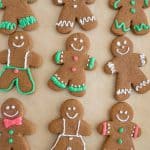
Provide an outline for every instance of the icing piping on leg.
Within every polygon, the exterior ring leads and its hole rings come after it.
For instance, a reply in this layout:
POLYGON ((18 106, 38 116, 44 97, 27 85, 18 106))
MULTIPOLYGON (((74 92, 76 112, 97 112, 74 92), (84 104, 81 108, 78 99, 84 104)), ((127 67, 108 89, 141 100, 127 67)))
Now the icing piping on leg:
POLYGON ((67 83, 64 83, 64 81, 62 81, 61 82, 60 77, 59 78, 57 74, 56 74, 54 75, 49 79, 58 87, 64 89, 66 88, 67 83))
POLYGON ((141 32, 143 30, 149 30, 150 29, 150 25, 149 25, 142 23, 140 24, 134 25, 133 29, 134 27, 134 31, 135 29, 137 32, 141 32))
POLYGON ((63 63, 63 51, 59 50, 58 52, 57 50, 55 57, 55 61, 57 64, 62 63, 63 63))
POLYGON ((125 89, 118 89, 116 93, 118 94, 116 95, 122 95, 125 94, 123 95, 130 94, 131 94, 132 90, 133 89, 129 89, 123 88, 125 89))
POLYGON ((13 30, 16 28, 16 24, 12 22, 8 21, 2 21, 0 24, 0 29, 13 30))
POLYGON ((28 26, 36 23, 37 21, 37 19, 33 16, 29 16, 19 19, 19 26, 20 28, 24 28, 28 26))
POLYGON ((74 24, 75 23, 71 21, 61 20, 57 23, 56 22, 56 26, 63 27, 72 27, 73 29, 74 24))
POLYGON ((89 68, 87 69, 91 69, 90 70, 94 68, 96 60, 97 59, 93 57, 89 57, 87 67, 89 68))
POLYGON ((114 21, 115 26, 117 29, 121 29, 123 32, 127 32, 130 31, 130 28, 127 28, 124 22, 120 22, 120 24, 117 19, 114 21))
POLYGON ((70 86, 68 86, 68 90, 71 92, 81 92, 86 90, 86 85, 85 84, 77 85, 73 85, 73 84, 70 86))
POLYGON ((79 22, 83 25, 85 25, 87 23, 96 21, 96 17, 94 16, 87 16, 89 17, 84 17, 79 19, 79 22))
POLYGON ((150 84, 150 80, 146 80, 141 82, 136 86, 135 85, 135 90, 138 91, 144 87, 150 84))

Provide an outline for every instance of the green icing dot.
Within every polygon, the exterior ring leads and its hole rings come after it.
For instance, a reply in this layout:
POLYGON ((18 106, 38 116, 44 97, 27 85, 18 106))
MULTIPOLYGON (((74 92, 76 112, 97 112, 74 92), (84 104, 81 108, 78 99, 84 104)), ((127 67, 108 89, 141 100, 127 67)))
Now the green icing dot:
POLYGON ((9 144, 12 144, 14 142, 13 138, 9 138, 8 141, 9 144))
POLYGON ((123 144, 123 141, 120 137, 117 141, 118 144, 123 144))
POLYGON ((8 131, 9 135, 13 135, 14 134, 14 130, 11 129, 8 131))
POLYGON ((123 133, 124 132, 124 128, 120 127, 118 130, 119 133, 123 133))
POLYGON ((131 7, 130 11, 133 15, 134 14, 136 13, 136 9, 132 8, 131 7))
POLYGON ((136 3, 135 0, 131 0, 130 3, 132 6, 135 6, 136 3))

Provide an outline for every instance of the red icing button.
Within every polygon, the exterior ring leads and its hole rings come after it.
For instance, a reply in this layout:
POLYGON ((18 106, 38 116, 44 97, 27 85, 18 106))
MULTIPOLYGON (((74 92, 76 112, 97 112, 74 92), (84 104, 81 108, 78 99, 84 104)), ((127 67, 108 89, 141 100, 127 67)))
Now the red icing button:
POLYGON ((16 74, 20 72, 19 71, 18 69, 14 69, 14 73, 16 74))
POLYGON ((73 56, 73 60, 75 61, 78 61, 79 57, 78 59, 78 56, 73 56))
POLYGON ((76 72, 77 70, 77 68, 76 67, 72 67, 71 71, 72 69, 72 72, 76 72))

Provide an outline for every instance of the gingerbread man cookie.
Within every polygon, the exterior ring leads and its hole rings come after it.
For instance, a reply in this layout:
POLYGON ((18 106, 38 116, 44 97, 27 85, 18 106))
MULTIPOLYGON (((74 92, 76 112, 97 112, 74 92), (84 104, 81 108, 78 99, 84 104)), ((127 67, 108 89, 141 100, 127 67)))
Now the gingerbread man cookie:
POLYGON ((85 70, 92 70, 95 68, 96 60, 95 58, 88 55, 87 54, 90 44, 88 37, 87 37, 82 33, 77 33, 70 35, 66 42, 66 51, 57 51, 55 55, 54 54, 54 59, 55 63, 61 65, 61 66, 56 72, 50 79, 48 82, 48 86, 53 89, 57 91, 62 90, 60 89, 65 89, 67 88, 72 95, 77 96, 83 96, 85 93, 86 88, 85 81, 85 70))
POLYGON ((146 64, 146 58, 144 54, 133 53, 133 42, 126 37, 122 36, 117 38, 112 42, 111 47, 112 54, 114 55, 114 58, 107 63, 104 68, 105 72, 109 74, 117 74, 116 81, 116 87, 115 98, 118 100, 124 100, 128 98, 132 91, 131 87, 133 87, 137 93, 143 94, 144 93, 150 90, 150 80, 148 80, 144 74, 139 68, 146 64))
POLYGON ((91 130, 90 126, 87 122, 82 119, 83 117, 83 108, 80 102, 78 101, 73 99, 69 99, 64 102, 61 107, 60 112, 61 117, 57 119, 52 121, 49 125, 49 131, 55 134, 59 134, 57 139, 51 149, 52 150, 85 150, 86 148, 86 146, 83 136, 88 136, 91 134, 91 130))
POLYGON ((57 23, 56 24, 56 28, 58 32, 63 33, 68 33, 72 31, 75 25, 75 21, 77 20, 77 21, 82 28, 82 29, 86 30, 90 30, 96 27, 97 24, 96 17, 95 17, 87 6, 87 4, 95 3, 94 2, 95 0, 62 0, 53 0, 54 4, 58 5, 62 5, 63 7, 62 11, 61 12, 57 23))
POLYGON ((141 131, 140 127, 136 124, 132 122, 131 122, 133 118, 133 111, 130 105, 124 102, 120 102, 120 103, 115 104, 112 108, 110 112, 110 121, 105 121, 100 124, 97 129, 99 133, 105 136, 108 136, 102 148, 102 150, 135 150, 132 140, 133 137, 134 139, 140 137, 141 133, 141 131))
POLYGON ((2 104, 1 109, 2 118, 0 120, 0 149, 3 150, 30 150, 30 149, 25 137, 26 135, 30 135, 34 133, 35 131, 35 125, 28 120, 24 118, 24 108, 22 103, 16 99, 12 98, 9 98, 2 104))
POLYGON ((1 64, 5 64, 0 72, 0 91, 10 91, 13 87, 15 85, 17 89, 17 91, 21 94, 30 94, 34 92, 35 90, 35 83, 34 81, 29 67, 39 67, 41 63, 41 57, 37 54, 35 52, 31 51, 32 45, 30 37, 24 32, 19 31, 9 36, 9 38, 8 42, 9 48, 6 50, 4 50, 0 52, 0 62, 1 64))
POLYGON ((37 20, 34 15, 31 9, 30 8, 29 3, 32 3, 36 0, 0 0, 0 8, 3 9, 4 9, 4 14, 2 22, 0 22, 0 32, 2 32, 6 34, 10 34, 14 32, 17 29, 17 25, 19 25, 19 27, 27 31, 35 29, 38 25, 37 20))
POLYGON ((150 1, 148 0, 109 0, 110 6, 114 8, 112 9, 118 10, 118 12, 114 20, 114 22, 112 26, 112 32, 117 35, 122 35, 129 31, 131 29, 133 30, 135 34, 140 35, 141 35, 145 34, 149 32, 150 26, 148 23, 147 18, 143 9, 146 8, 150 7, 150 1))

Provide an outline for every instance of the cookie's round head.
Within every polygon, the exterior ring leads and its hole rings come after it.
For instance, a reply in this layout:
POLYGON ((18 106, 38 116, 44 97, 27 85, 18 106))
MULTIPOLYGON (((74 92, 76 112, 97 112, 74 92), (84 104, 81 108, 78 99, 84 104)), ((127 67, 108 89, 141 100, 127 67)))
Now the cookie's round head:
POLYGON ((110 113, 111 119, 111 120, 116 121, 121 123, 125 123, 130 122, 133 118, 133 111, 130 105, 124 102, 122 102, 115 104, 112 108, 110 113))
POLYGON ((76 52, 85 53, 87 53, 88 49, 89 51, 90 43, 89 39, 85 34, 81 33, 75 33, 70 36, 68 38, 66 42, 66 49, 69 50, 76 52))
POLYGON ((112 42, 111 49, 113 55, 116 56, 123 56, 133 52, 133 44, 131 40, 124 36, 119 37, 115 38, 112 42))
POLYGON ((10 49, 14 49, 15 50, 17 49, 22 50, 20 49, 28 51, 29 50, 32 48, 32 44, 31 40, 29 36, 26 32, 22 31, 18 31, 9 36, 8 43, 10 49))
POLYGON ((83 113, 83 108, 80 102, 76 100, 72 99, 68 99, 70 100, 66 100, 61 106, 60 112, 62 117, 66 119, 73 120, 77 120, 82 119, 83 115, 84 111, 83 113))
POLYGON ((2 104, 1 109, 1 113, 3 118, 12 119, 20 117, 23 117, 24 115, 24 108, 22 103, 16 99, 14 98, 10 98, 8 99, 2 104))

